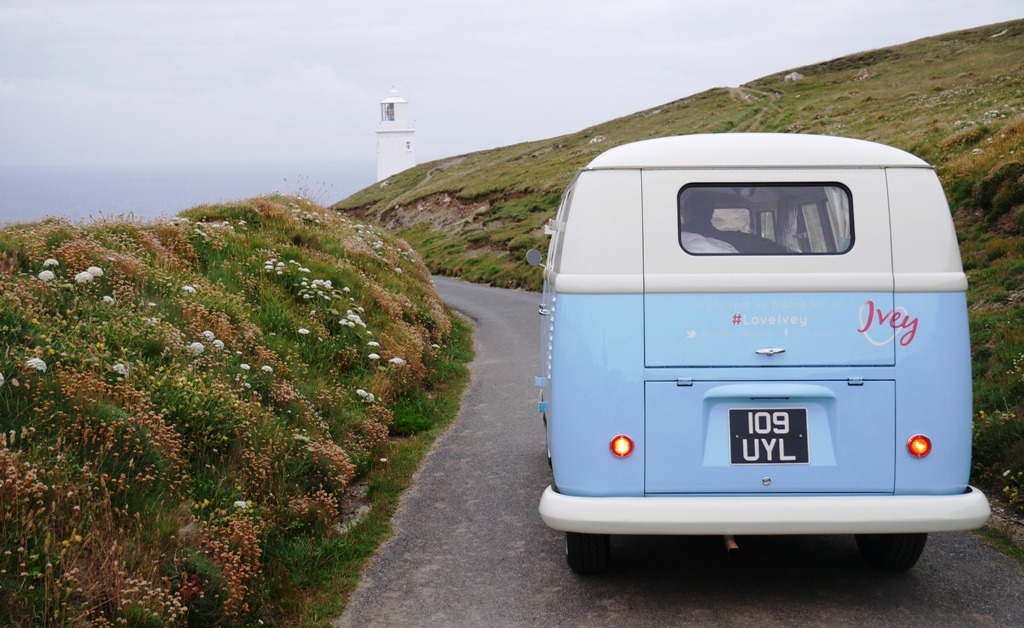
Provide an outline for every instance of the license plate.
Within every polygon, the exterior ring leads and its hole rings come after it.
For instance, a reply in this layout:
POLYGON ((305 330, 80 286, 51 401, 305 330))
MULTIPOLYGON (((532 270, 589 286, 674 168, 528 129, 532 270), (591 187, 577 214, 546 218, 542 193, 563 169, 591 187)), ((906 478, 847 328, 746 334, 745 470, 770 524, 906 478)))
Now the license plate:
POLYGON ((731 464, 741 464, 809 464, 809 456, 806 408, 743 409, 729 409, 731 464))

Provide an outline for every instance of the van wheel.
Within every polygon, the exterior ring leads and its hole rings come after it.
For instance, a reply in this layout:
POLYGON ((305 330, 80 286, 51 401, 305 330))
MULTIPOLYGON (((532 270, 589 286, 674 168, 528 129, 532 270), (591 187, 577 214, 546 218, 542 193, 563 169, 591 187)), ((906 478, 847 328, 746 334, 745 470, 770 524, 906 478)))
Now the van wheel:
POLYGON ((582 575, 588 575, 600 573, 606 570, 610 561, 610 535, 604 534, 593 534, 566 532, 566 556, 569 567, 576 573, 582 575))
POLYGON ((907 533, 903 534, 861 534, 855 535, 855 540, 864 560, 874 568, 886 571, 904 571, 913 567, 920 557, 927 541, 927 533, 907 533))

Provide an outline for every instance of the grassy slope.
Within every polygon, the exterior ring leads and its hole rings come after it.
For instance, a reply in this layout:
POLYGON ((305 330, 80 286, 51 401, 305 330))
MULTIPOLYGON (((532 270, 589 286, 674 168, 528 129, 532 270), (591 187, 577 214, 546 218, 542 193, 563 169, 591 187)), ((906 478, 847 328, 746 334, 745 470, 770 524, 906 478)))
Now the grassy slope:
POLYGON ((405 242, 297 198, 271 197, 188 210, 185 218, 145 225, 107 221, 80 227, 57 221, 0 228, 0 625, 61 625, 85 618, 97 625, 243 625, 320 624, 342 605, 364 562, 384 536, 397 498, 436 428, 454 417, 471 347, 467 327, 451 319, 430 283, 427 269, 405 242), (346 535, 335 531, 351 480, 366 477, 372 513, 346 535), (103 270, 100 277, 78 283, 76 276, 91 265, 103 270), (49 282, 37 278, 47 258, 58 260, 49 282), (389 441, 389 433, 416 436, 389 441))
POLYGON ((421 253, 432 271, 498 285, 540 289, 540 271, 521 262, 528 248, 546 248, 541 226, 553 215, 560 194, 577 170, 609 147, 653 137, 706 132, 792 132, 840 135, 871 140, 908 150, 935 165, 949 196, 969 277, 975 384, 975 407, 983 411, 976 422, 974 480, 1004 490, 1013 502, 1024 508, 1024 422, 1017 416, 1024 408, 1024 220, 1024 21, 1014 21, 930 38, 797 69, 805 78, 785 83, 784 72, 759 79, 737 89, 714 89, 564 136, 490 150, 418 166, 361 191, 333 207, 393 227, 421 253), (464 219, 446 222, 430 210, 449 207, 464 219))

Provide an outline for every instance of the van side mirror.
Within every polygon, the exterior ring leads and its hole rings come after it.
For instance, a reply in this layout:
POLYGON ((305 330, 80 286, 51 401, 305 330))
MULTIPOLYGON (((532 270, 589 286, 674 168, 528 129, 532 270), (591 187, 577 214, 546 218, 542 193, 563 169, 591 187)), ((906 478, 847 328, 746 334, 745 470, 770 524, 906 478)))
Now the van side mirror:
POLYGON ((526 260, 529 265, 534 266, 539 265, 542 259, 542 254, 538 250, 534 249, 530 249, 526 254, 526 260))

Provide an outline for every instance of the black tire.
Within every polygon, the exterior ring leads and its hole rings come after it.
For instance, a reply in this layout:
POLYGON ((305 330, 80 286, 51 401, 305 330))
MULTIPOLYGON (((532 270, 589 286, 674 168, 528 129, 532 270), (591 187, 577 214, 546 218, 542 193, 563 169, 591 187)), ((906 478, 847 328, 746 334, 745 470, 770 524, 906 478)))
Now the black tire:
POLYGON ((905 571, 913 567, 920 557, 927 541, 927 533, 907 533, 903 534, 861 534, 855 535, 856 543, 865 561, 874 568, 886 571, 905 571))
POLYGON ((604 534, 594 534, 566 532, 566 556, 569 567, 576 573, 582 575, 589 575, 601 573, 607 569, 609 564, 611 551, 610 544, 610 535, 604 534))

